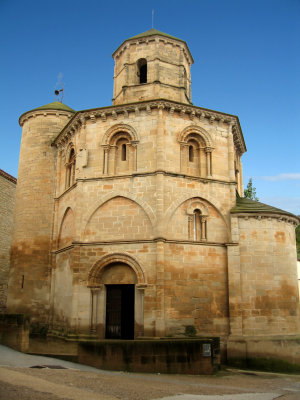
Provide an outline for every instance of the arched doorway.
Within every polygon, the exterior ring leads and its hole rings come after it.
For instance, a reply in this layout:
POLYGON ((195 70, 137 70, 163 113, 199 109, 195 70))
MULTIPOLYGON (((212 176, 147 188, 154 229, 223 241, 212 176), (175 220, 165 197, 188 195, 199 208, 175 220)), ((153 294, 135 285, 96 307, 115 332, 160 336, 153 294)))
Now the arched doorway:
POLYGON ((103 269, 101 279, 106 288, 106 311, 105 338, 110 339, 134 339, 134 311, 135 285, 137 282, 137 278, 135 273, 131 267, 125 263, 116 262, 108 265, 103 269))
POLYGON ((121 284, 119 285, 106 285, 106 320, 105 339, 134 339, 134 297, 135 292, 133 284, 121 284))
POLYGON ((88 285, 91 289, 91 332, 95 334, 100 338, 111 339, 124 339, 129 340, 143 335, 143 314, 144 292, 145 284, 141 280, 143 274, 139 266, 135 265, 135 260, 128 260, 124 257, 119 255, 118 257, 109 257, 96 263, 92 268, 89 274, 88 281, 88 285))

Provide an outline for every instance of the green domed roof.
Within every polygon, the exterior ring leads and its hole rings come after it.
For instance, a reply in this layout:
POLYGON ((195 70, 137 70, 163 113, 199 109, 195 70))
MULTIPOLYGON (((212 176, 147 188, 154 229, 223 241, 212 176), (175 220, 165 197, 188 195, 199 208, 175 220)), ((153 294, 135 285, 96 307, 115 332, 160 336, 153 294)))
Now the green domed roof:
POLYGON ((34 109, 29 111, 42 110, 47 110, 51 109, 56 110, 61 110, 75 113, 76 111, 72 109, 66 105, 58 101, 56 101, 51 103, 50 103, 40 107, 34 109))
POLYGON ((243 197, 240 197, 237 192, 236 202, 236 206, 231 209, 231 213, 267 213, 288 215, 298 218, 293 214, 288 212, 266 204, 243 197))

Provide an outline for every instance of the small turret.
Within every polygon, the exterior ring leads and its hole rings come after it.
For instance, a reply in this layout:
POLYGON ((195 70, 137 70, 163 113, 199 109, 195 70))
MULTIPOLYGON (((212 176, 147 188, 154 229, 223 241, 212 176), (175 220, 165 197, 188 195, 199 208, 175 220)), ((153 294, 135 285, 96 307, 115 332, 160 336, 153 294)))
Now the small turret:
POLYGON ((27 112, 21 116, 19 122, 23 129, 22 135, 17 188, 16 193, 14 216, 14 226, 11 255, 11 264, 9 278, 9 288, 7 304, 8 313, 30 313, 32 317, 46 322, 49 305, 49 286, 52 226, 53 222, 55 179, 55 156, 56 148, 50 144, 76 111, 59 102, 54 102, 27 112))

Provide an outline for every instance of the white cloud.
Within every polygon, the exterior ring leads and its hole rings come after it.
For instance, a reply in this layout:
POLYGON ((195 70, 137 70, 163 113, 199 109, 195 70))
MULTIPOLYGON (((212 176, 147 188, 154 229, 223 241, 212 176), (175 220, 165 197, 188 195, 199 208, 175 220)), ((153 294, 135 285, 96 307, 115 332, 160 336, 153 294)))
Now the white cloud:
POLYGON ((300 180, 300 173, 283 173, 273 176, 262 176, 261 179, 268 181, 277 181, 294 180, 300 180))

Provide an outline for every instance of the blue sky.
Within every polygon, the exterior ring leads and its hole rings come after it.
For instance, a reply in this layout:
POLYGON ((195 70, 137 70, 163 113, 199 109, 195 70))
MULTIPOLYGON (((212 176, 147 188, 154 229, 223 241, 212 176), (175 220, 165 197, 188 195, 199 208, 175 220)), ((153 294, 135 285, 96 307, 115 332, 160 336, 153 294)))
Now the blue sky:
POLYGON ((133 0, 108 2, 100 0, 70 1, 0 0, 0 36, 1 52, 0 75, 0 116, 1 120, 0 143, 0 168, 17 177, 17 172, 21 133, 17 118, 24 112, 55 100, 53 93, 60 77, 65 86, 64 103, 77 110, 111 105, 113 89, 113 62, 111 54, 125 39, 152 28, 152 9, 154 9, 154 28, 180 38, 187 42, 195 61, 192 67, 192 100, 195 105, 236 115, 240 120, 248 151, 243 157, 245 184, 252 176, 259 200, 300 215, 300 164, 299 160, 300 136, 300 0, 192 0, 184 2, 178 0, 141 2, 133 0))

